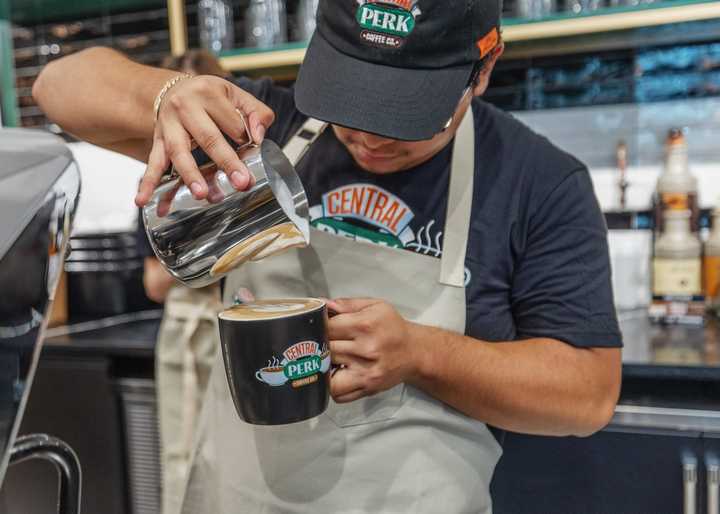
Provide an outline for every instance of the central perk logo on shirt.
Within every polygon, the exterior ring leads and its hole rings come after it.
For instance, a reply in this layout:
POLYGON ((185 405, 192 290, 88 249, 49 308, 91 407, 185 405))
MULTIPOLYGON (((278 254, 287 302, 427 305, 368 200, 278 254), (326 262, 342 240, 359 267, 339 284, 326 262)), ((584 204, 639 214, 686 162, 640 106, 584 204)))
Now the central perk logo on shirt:
POLYGON ((405 40, 412 32, 415 27, 416 18, 422 13, 417 5, 418 0, 356 0, 359 5, 356 15, 357 22, 363 29, 360 36, 363 41, 374 46, 392 49, 398 49, 404 44, 405 40))
POLYGON ((316 228, 334 233, 352 237, 357 240, 362 240, 394 247, 403 248, 416 237, 409 225, 414 215, 408 205, 395 195, 380 187, 371 184, 353 183, 334 189, 322 195, 322 204, 311 208, 311 223, 316 228), (356 220, 363 223, 349 223, 348 220, 356 220))

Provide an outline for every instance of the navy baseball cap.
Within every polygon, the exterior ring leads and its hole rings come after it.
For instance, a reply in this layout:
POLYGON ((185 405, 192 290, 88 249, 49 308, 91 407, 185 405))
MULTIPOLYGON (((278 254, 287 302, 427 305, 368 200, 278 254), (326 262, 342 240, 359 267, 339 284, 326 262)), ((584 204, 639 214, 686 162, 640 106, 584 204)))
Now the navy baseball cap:
POLYGON ((476 63, 488 55, 500 42, 501 0, 320 0, 317 15, 317 29, 311 40, 295 86, 295 101, 298 109, 305 115, 339 125, 396 139, 412 141, 428 139, 441 131, 454 112, 470 80, 476 63))

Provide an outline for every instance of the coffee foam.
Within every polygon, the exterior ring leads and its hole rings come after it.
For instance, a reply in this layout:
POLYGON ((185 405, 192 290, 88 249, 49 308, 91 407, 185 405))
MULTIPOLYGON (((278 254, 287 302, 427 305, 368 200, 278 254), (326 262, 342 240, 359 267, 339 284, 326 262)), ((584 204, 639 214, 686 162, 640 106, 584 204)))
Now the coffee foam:
POLYGON ((243 321, 277 319, 292 316, 316 310, 326 305, 322 300, 311 298, 298 298, 296 299, 288 299, 260 300, 239 305, 234 306, 221 312, 219 315, 220 319, 231 321, 243 321))

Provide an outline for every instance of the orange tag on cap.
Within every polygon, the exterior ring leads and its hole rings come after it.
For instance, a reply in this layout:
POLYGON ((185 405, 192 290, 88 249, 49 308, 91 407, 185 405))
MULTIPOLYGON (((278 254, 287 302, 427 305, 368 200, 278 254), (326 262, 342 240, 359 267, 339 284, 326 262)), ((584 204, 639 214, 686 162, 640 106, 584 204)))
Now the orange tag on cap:
POLYGON ((480 52, 480 59, 484 58, 499 42, 499 37, 497 28, 493 28, 493 29, 480 39, 477 42, 477 46, 480 52))

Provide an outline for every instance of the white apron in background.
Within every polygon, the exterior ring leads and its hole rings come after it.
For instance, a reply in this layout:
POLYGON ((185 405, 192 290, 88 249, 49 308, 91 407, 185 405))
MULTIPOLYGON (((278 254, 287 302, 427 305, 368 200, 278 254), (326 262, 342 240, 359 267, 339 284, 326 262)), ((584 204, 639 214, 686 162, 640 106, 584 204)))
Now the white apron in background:
MULTIPOLYGON (((331 400, 328 411, 317 418, 291 425, 269 427, 249 425, 240 420, 233 406, 220 356, 217 356, 201 418, 196 449, 183 507, 183 514, 311 513, 315 514, 407 512, 417 514, 491 513, 489 486, 501 449, 485 424, 467 417, 413 387, 402 384, 375 396, 340 406, 331 400)), ((257 263, 246 264, 229 276, 225 289, 226 301, 240 288, 248 288, 258 299, 300 296, 327 297, 376 297, 390 302, 407 320, 464 333, 466 316, 464 265, 472 199, 474 164, 474 130, 471 109, 462 124, 455 141, 442 259, 355 240, 312 230, 311 247, 293 250, 257 263)))
POLYGON ((191 289, 180 284, 174 284, 169 290, 165 301, 163 318, 158 335, 155 363, 156 391, 158 407, 158 422, 161 444, 162 492, 162 514, 178 514, 181 509, 182 498, 191 459, 195 433, 212 366, 219 346, 219 339, 217 315, 222 308, 218 285, 199 289, 191 289))

